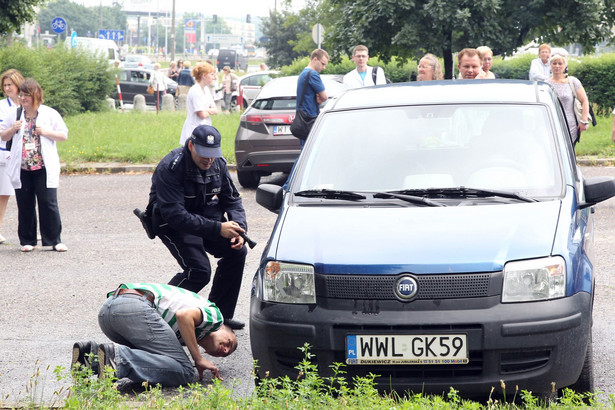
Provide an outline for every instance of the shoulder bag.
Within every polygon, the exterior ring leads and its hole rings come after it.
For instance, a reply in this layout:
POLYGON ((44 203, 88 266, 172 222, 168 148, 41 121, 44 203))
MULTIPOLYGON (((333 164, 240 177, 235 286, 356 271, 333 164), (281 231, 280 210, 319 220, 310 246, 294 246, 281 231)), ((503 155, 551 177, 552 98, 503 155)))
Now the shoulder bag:
POLYGON ((313 125, 316 118, 310 116, 301 108, 303 103, 308 84, 311 71, 308 71, 301 98, 297 106, 298 108, 294 119, 290 127, 291 134, 297 138, 301 140, 306 140, 313 125))
MULTIPOLYGON (((574 104, 573 108, 578 125, 582 120, 582 103, 578 100, 576 90, 572 82, 573 77, 569 77, 568 83, 571 89, 573 96, 574 104)), ((598 125, 591 105, 588 100, 589 112, 588 121, 594 126, 598 125)))

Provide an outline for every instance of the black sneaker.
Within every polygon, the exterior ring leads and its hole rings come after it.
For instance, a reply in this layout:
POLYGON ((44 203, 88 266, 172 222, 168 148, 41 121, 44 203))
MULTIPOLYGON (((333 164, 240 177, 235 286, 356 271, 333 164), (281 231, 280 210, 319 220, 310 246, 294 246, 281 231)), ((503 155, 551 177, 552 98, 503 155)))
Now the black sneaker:
POLYGON ((105 378, 105 368, 109 367, 114 370, 118 370, 115 362, 115 346, 112 342, 98 345, 98 357, 99 367, 98 372, 99 378, 105 378))
POLYGON ((76 363, 80 363, 81 366, 84 366, 92 369, 95 374, 98 374, 99 370, 98 367, 98 344, 93 341, 89 341, 85 342, 76 342, 73 347, 71 366, 72 369, 76 363))

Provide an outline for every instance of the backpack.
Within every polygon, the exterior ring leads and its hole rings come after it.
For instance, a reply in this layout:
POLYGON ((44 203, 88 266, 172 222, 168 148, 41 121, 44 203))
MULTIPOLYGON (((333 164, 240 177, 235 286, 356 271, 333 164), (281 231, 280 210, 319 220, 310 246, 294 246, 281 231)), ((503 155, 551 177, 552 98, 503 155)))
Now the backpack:
MULTIPOLYGON (((377 71, 379 67, 375 66, 377 67, 373 67, 372 74, 372 78, 375 85, 376 85, 377 73, 377 71)), ((385 76, 385 78, 386 84, 390 84, 392 82, 385 76)))

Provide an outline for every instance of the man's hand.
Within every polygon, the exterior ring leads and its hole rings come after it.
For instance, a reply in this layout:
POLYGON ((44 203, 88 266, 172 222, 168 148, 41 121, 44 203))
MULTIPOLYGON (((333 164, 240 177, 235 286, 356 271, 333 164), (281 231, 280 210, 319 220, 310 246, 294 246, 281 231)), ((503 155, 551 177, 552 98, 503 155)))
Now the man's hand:
POLYGON ((199 375, 199 379, 202 380, 203 376, 204 370, 210 370, 212 373, 212 377, 220 380, 224 380, 220 375, 218 367, 213 363, 206 359, 201 356, 200 360, 194 361, 199 375))
POLYGON ((245 233, 245 230, 234 221, 229 221, 221 224, 220 235, 225 238, 229 239, 238 238, 243 241, 239 235, 240 231, 241 232, 245 233))

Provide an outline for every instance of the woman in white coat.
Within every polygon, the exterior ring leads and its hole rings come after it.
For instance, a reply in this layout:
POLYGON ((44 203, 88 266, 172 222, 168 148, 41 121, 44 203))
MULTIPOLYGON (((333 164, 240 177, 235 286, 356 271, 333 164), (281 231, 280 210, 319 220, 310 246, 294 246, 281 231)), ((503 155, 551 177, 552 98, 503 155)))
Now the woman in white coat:
POLYGON ((192 75, 196 82, 189 90, 186 102, 186 107, 187 115, 182 130, 180 138, 180 145, 183 146, 188 138, 192 135, 192 131, 199 125, 212 125, 211 116, 218 113, 215 103, 212 96, 207 87, 211 84, 215 76, 215 69, 210 63, 198 63, 192 71, 192 75))
MULTIPOLYGON (((7 98, 0 100, 0 132, 5 128, 4 119, 11 116, 15 119, 17 108, 20 105, 18 95, 18 87, 24 80, 22 75, 18 70, 10 69, 0 75, 0 85, 7 98)), ((14 194, 14 189, 7 175, 6 170, 7 161, 9 152, 5 141, 0 141, 0 227, 1 229, 9 198, 14 194)), ((0 244, 6 241, 4 236, 0 233, 0 244)))
POLYGON ((37 245, 37 228, 36 205, 38 201, 38 214, 40 221, 40 232, 43 246, 52 246, 55 251, 63 252, 68 250, 61 240, 62 227, 57 199, 57 188, 59 184, 60 163, 55 142, 67 140, 68 130, 60 114, 53 108, 43 105, 43 92, 39 84, 34 79, 28 78, 19 86, 19 97, 23 111, 20 119, 12 118, 5 119, 5 128, 0 134, 2 141, 13 140, 7 167, 7 172, 15 191, 18 210, 18 233, 22 252, 31 252, 37 245))

